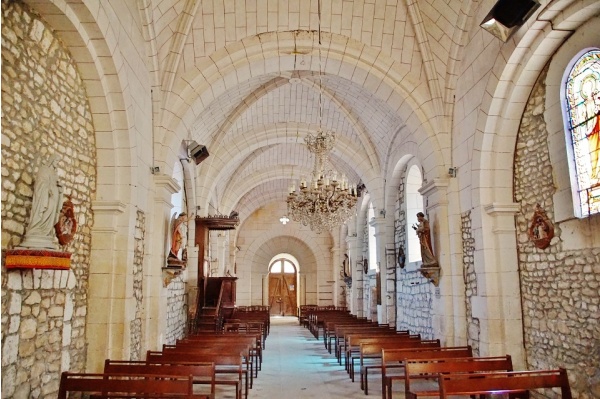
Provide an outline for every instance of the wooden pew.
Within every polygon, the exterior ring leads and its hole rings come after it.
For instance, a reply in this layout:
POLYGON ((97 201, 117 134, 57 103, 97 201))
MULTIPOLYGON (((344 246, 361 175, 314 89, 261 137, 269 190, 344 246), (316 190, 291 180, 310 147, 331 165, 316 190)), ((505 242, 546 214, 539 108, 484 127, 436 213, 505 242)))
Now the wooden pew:
MULTIPOLYGON (((498 357, 482 357, 448 358, 422 359, 417 360, 408 358, 405 362, 404 381, 406 399, 416 399, 420 397, 439 396, 439 387, 433 389, 421 386, 419 390, 419 383, 415 384, 416 381, 425 379, 437 381, 438 374, 443 373, 465 373, 507 371, 513 371, 512 359, 509 355, 498 357)), ((393 396, 388 392, 388 399, 393 396)))
POLYGON ((230 334, 222 334, 216 333, 212 335, 195 335, 181 340, 177 340, 175 347, 179 346, 182 347, 209 348, 215 346, 222 346, 226 344, 235 344, 235 345, 243 343, 249 345, 249 355, 252 363, 256 365, 254 368, 254 376, 257 376, 257 372, 261 369, 262 357, 262 350, 261 337, 260 333, 252 333, 240 334, 236 333, 230 334))
MULTIPOLYGON (((354 359, 355 360, 360 357, 360 343, 379 343, 388 342, 392 343, 400 341, 417 343, 422 341, 426 342, 430 340, 423 341, 420 336, 420 334, 411 335, 405 334, 391 334, 353 333, 352 332, 345 335, 343 348, 345 365, 348 372, 353 374, 354 359)), ((439 339, 434 341, 439 343, 439 339)), ((341 347, 339 351, 343 351, 341 347)))
POLYGON ((169 354, 176 354, 182 357, 183 361, 185 355, 192 354, 209 354, 216 353, 228 355, 241 355, 243 364, 246 368, 245 375, 249 377, 249 387, 253 388, 254 368, 254 364, 249 344, 242 342, 240 343, 230 342, 224 343, 213 343, 209 346, 205 347, 198 346, 197 344, 191 345, 183 345, 175 346, 163 345, 163 349, 162 353, 169 354))
POLYGON ((342 364, 342 354, 346 352, 347 346, 346 347, 347 337, 350 334, 361 334, 366 337, 369 336, 398 335, 408 336, 408 332, 404 331, 396 331, 392 328, 386 325, 382 326, 375 325, 371 326, 357 326, 337 325, 334 330, 333 336, 336 356, 340 365, 342 364), (344 346, 344 350, 340 349, 344 346))
POLYGON ((211 362, 215 364, 215 385, 230 385, 235 387, 236 391, 236 399, 241 399, 242 395, 242 387, 245 386, 245 396, 247 399, 249 386, 248 383, 249 377, 245 368, 241 354, 236 355, 220 353, 166 353, 154 351, 148 351, 146 358, 147 363, 166 363, 186 361, 187 362, 211 362))
MULTIPOLYGON (((361 344, 359 357, 360 361, 361 387, 368 396, 368 371, 374 369, 381 370, 382 378, 382 385, 384 379, 383 368, 382 353, 385 348, 388 352, 395 351, 402 351, 402 353, 416 353, 434 351, 436 352, 441 350, 439 338, 436 340, 423 340, 416 342, 405 342, 401 341, 395 342, 388 342, 384 341, 378 342, 366 342, 361 344)), ((395 364, 386 365, 386 374, 390 369, 404 367, 400 361, 395 364)), ((469 347, 468 351, 461 352, 465 356, 471 356, 471 351, 469 347)), ((418 356, 428 356, 419 354, 418 356)))
MULTIPOLYGON (((382 375, 382 399, 386 399, 388 395, 391 395, 392 386, 394 381, 404 379, 404 367, 407 359, 421 360, 437 358, 464 357, 472 357, 472 350, 471 346, 461 346, 457 347, 418 348, 397 349, 395 348, 381 348, 382 359, 381 363, 382 375)), ((365 386, 367 386, 367 377, 365 374, 365 386)))
POLYGON ((210 392, 205 394, 194 394, 199 398, 204 398, 215 399, 215 367, 214 363, 173 362, 156 364, 148 363, 145 361, 135 361, 117 360, 105 359, 104 374, 123 374, 146 375, 166 375, 164 374, 187 376, 192 375, 194 384, 209 385, 210 392))
POLYGON ((461 395, 480 395, 493 393, 497 394, 502 393, 508 394, 545 388, 560 388, 562 399, 572 399, 572 395, 566 370, 563 367, 555 370, 544 370, 524 371, 471 374, 440 374, 438 378, 439 388, 440 386, 439 395, 441 399, 447 398, 451 396, 461 395))
POLYGON ((193 391, 193 375, 184 376, 178 375, 121 375, 94 373, 78 373, 62 372, 57 399, 67 399, 69 393, 90 393, 99 398, 110 398, 114 397, 125 398, 133 398, 142 396, 150 398, 187 399, 195 398, 193 391))

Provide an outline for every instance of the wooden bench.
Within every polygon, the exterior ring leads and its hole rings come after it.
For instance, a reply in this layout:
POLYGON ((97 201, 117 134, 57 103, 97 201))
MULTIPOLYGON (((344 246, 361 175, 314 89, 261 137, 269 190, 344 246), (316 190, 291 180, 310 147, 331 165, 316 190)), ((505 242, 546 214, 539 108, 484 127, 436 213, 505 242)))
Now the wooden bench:
MULTIPOLYGON (((438 374, 443 373, 467 373, 499 371, 513 371, 512 359, 509 355, 498 357, 472 357, 448 358, 422 359, 406 359, 404 373, 405 397, 408 399, 416 399, 420 397, 435 396, 439 396, 439 387, 423 387, 423 384, 414 383, 424 379, 437 381, 438 374)), ((388 393, 390 399, 392 395, 388 393)))
MULTIPOLYGON (((472 350, 471 346, 459 346, 457 347, 417 348, 398 349, 396 348, 381 348, 382 360, 381 359, 382 379, 382 398, 386 399, 389 393, 391 397, 393 382, 397 380, 403 380, 405 375, 404 370, 406 359, 417 360, 423 360, 437 358, 466 357, 472 357, 472 350)), ((367 378, 365 374, 365 387, 368 385, 367 378)))
POLYGON ((409 336, 408 332, 402 331, 396 331, 387 326, 357 327, 342 327, 336 327, 334 335, 335 354, 340 365, 342 364, 342 354, 346 354, 347 344, 347 339, 348 335, 361 335, 364 337, 391 336, 409 336))
POLYGON ((192 336, 181 340, 177 340, 175 347, 181 347, 185 348, 189 347, 194 348, 200 348, 205 349, 210 347, 240 345, 245 344, 249 345, 249 351, 248 355, 250 360, 251 360, 250 365, 255 364, 253 376, 257 376, 257 372, 261 369, 262 357, 262 350, 261 337, 260 333, 255 333, 239 334, 235 333, 233 334, 220 334, 210 335, 192 336))
POLYGON ((105 359, 104 374, 123 374, 146 375, 163 375, 168 374, 186 376, 192 375, 194 384, 209 385, 210 392, 205 394, 200 395, 196 392, 197 397, 209 398, 213 399, 215 396, 215 366, 213 362, 202 363, 182 362, 148 363, 145 361, 135 361, 117 360, 105 359))
MULTIPOLYGON (((404 341, 390 342, 385 341, 377 342, 368 342, 360 344, 360 351, 359 355, 360 363, 361 387, 368 396, 368 376, 369 370, 375 369, 382 370, 381 375, 383 380, 383 370, 382 353, 384 349, 391 351, 397 350, 406 353, 417 352, 438 351, 440 348, 440 341, 439 340, 423 340, 416 342, 402 342, 404 341)), ((403 367, 403 363, 399 362, 396 364, 387 365, 387 371, 391 368, 398 368, 403 367)))
POLYGON ((359 333, 357 334, 351 333, 346 335, 344 342, 344 361, 346 366, 346 370, 353 376, 354 372, 354 360, 357 360, 360 356, 360 345, 363 343, 374 343, 374 344, 387 342, 391 343, 402 342, 410 342, 414 343, 425 342, 439 342, 439 340, 422 340, 419 333, 415 335, 399 334, 374 334, 376 335, 359 333))
POLYGON ((78 373, 62 372, 57 399, 67 399, 69 393, 86 393, 91 394, 96 398, 134 398, 142 396, 149 398, 187 399, 196 398, 193 393, 193 379, 192 375, 185 376, 177 375, 130 375, 98 373, 78 373))
POLYGON ((438 378, 440 398, 444 399, 450 396, 463 395, 504 394, 519 393, 525 390, 527 391, 545 388, 560 388, 562 399, 572 399, 572 395, 566 370, 563 367, 555 370, 544 370, 524 371, 471 374, 440 374, 438 378))
POLYGON ((242 362, 246 369, 245 374, 248 378, 249 389, 253 387, 254 371, 254 364, 248 343, 237 343, 231 342, 217 344, 213 343, 208 347, 203 347, 196 345, 185 345, 173 346, 163 345, 163 354, 169 354, 174 353, 182 357, 182 361, 187 354, 208 354, 217 353, 227 355, 242 355, 242 362))
POLYGON ((154 351, 147 351, 146 363, 163 363, 180 362, 184 361, 189 362, 211 362, 215 364, 215 385, 225 385, 234 386, 236 390, 236 399, 241 399, 242 395, 242 387, 245 386, 244 394, 247 399, 249 387, 249 377, 244 365, 241 354, 236 355, 220 353, 186 353, 174 352, 166 353, 154 351))

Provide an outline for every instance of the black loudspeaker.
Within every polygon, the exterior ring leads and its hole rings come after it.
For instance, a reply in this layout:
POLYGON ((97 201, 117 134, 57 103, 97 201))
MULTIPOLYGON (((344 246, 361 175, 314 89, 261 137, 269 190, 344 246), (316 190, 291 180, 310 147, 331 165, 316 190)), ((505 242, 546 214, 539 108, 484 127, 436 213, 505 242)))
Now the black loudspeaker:
POLYGON ((511 35, 540 7, 540 3, 536 0, 498 0, 492 9, 484 19, 480 26, 503 41, 506 42, 511 35))
POLYGON ((209 156, 209 154, 207 148, 203 145, 198 144, 194 141, 192 141, 188 147, 188 149, 190 156, 194 159, 196 166, 209 156))

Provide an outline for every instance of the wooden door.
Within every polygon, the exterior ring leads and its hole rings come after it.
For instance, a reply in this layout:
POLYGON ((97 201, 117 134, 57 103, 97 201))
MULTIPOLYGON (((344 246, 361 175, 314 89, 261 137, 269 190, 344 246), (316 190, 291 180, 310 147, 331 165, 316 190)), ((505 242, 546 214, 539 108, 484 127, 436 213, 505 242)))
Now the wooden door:
POLYGON ((269 273, 269 299, 270 315, 293 316, 297 315, 296 296, 297 287, 296 284, 296 272, 292 273, 269 273))

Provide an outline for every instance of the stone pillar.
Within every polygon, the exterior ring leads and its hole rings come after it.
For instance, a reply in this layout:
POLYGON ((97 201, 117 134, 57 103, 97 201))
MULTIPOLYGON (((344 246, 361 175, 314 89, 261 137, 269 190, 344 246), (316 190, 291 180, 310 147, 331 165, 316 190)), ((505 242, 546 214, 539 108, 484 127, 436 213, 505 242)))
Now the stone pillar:
POLYGON ((89 340, 86 369, 91 372, 100 372, 103 368, 105 358, 128 359, 130 341, 128 336, 129 320, 127 316, 127 295, 128 265, 131 260, 128 251, 130 239, 126 214, 127 204, 117 201, 94 201, 91 206, 95 216, 95 222, 92 228, 92 258, 89 276, 89 300, 86 335, 94 338, 89 340))
MULTIPOLYGON (((456 344, 456 339, 454 330, 456 317, 464 318, 464 304, 458 311, 455 306, 455 297, 464 297, 464 289, 457 290, 455 284, 456 279, 462 280, 462 272, 457 275, 452 270, 453 262, 451 256, 450 244, 449 240, 450 234, 447 193, 450 180, 445 179, 434 179, 422 187, 419 191, 424 197, 426 213, 426 217, 429 221, 431 230, 431 238, 433 253, 439 264, 439 283, 437 287, 430 283, 429 287, 433 293, 433 316, 432 324, 434 336, 442 338, 443 343, 456 344)), ((460 221, 456 221, 456 228, 460 229, 460 221)), ((464 298, 460 301, 464 303, 464 298)))
MULTIPOLYGON (((352 286, 350 289, 350 302, 348 306, 351 313, 359 317, 363 317, 362 312, 362 302, 359 302, 358 291, 359 280, 358 278, 360 272, 362 276, 362 269, 359 271, 356 265, 359 251, 357 247, 357 240, 356 233, 352 236, 350 230, 349 232, 346 241, 348 249, 349 263, 352 279, 352 286)), ((362 284, 361 280, 360 284, 362 284)))
POLYGON ((516 369, 525 367, 521 298, 516 243, 515 215, 519 210, 519 204, 513 203, 493 203, 484 207, 485 213, 482 217, 482 229, 489 232, 483 244, 476 250, 475 259, 475 265, 478 282, 478 295, 472 298, 473 306, 473 317, 480 319, 481 337, 480 348, 482 356, 495 356, 508 353, 512 356, 514 365, 516 369))
POLYGON ((387 239, 386 229, 386 221, 385 216, 376 216, 369 222, 371 226, 375 228, 376 248, 377 264, 376 268, 379 280, 377 282, 379 289, 380 301, 377 302, 377 319, 379 324, 384 324, 388 323, 387 295, 389 295, 387 285, 387 265, 385 251, 387 239))
POLYGON ((340 276, 342 262, 341 253, 341 249, 339 246, 335 246, 330 249, 332 260, 332 270, 331 279, 333 282, 333 305, 337 306, 341 306, 341 299, 340 294, 342 291, 340 284, 344 284, 340 276))
POLYGON ((146 306, 145 333, 146 349, 160 348, 165 341, 165 333, 167 329, 167 319, 168 289, 164 287, 164 283, 162 267, 166 267, 166 259, 168 252, 167 244, 170 233, 170 223, 172 208, 171 195, 177 192, 181 189, 177 182, 169 176, 159 174, 153 175, 155 186, 153 212, 149 213, 152 234, 150 238, 148 256, 150 260, 145 271, 144 298, 146 306))

